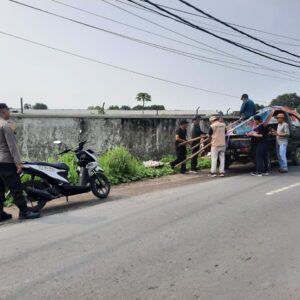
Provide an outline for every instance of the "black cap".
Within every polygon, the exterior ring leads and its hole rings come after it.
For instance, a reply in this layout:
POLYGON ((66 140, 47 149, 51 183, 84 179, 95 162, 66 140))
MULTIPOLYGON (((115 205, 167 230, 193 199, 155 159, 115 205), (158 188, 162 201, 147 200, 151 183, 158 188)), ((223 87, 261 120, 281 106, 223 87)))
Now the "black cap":
POLYGON ((202 118, 198 115, 197 115, 193 117, 192 120, 193 121, 199 120, 202 118))
POLYGON ((0 103, 0 109, 5 109, 9 110, 8 106, 4 103, 0 103))
POLYGON ((262 117, 259 115, 255 115, 253 118, 254 120, 262 122, 262 117))
POLYGON ((181 120, 180 121, 180 125, 188 124, 189 122, 185 119, 181 120))

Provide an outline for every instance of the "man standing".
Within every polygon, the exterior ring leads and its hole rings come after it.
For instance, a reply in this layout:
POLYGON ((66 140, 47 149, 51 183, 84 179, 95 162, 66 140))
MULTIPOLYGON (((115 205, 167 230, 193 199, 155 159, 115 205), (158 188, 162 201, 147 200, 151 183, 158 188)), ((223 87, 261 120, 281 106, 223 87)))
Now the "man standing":
POLYGON ((281 113, 277 115, 278 126, 277 127, 277 131, 274 130, 272 133, 276 138, 276 145, 277 155, 279 163, 280 168, 279 171, 281 173, 287 173, 288 171, 287 157, 286 155, 288 143, 288 138, 290 134, 290 131, 289 126, 285 121, 285 114, 281 113))
MULTIPOLYGON (((191 132, 191 139, 198 138, 199 138, 191 143, 192 149, 192 155, 200 150, 200 141, 201 141, 200 137, 206 134, 201 130, 200 125, 200 116, 196 116, 192 119, 193 123, 193 124, 191 132)), ((197 165, 198 163, 198 154, 191 159, 191 169, 190 173, 196 173, 198 169, 197 165)))
MULTIPOLYGON (((182 145, 180 145, 181 143, 186 142, 187 138, 187 133, 188 121, 186 120, 181 120, 180 123, 180 127, 176 130, 175 143, 175 147, 177 158, 177 159, 169 164, 173 168, 178 164, 186 159, 187 150, 186 149, 186 144, 182 145)), ((184 174, 186 173, 186 164, 184 163, 182 164, 181 165, 181 173, 184 174)))
POLYGON ((226 127, 224 123, 220 121, 218 117, 214 116, 212 116, 209 120, 211 124, 209 131, 209 135, 211 138, 211 171, 210 176, 212 177, 216 177, 217 166, 218 158, 220 162, 219 173, 220 177, 224 177, 225 161, 226 140, 225 137, 226 131, 226 127))
POLYGON ((17 144, 14 132, 10 125, 8 121, 10 116, 9 110, 6 104, 0 102, 0 221, 4 221, 9 219, 13 216, 4 212, 5 190, 9 189, 12 195, 15 205, 20 209, 19 218, 22 219, 31 219, 39 217, 39 213, 30 211, 28 210, 21 186, 21 182, 19 174, 21 173, 23 167, 19 150, 17 144))
POLYGON ((253 132, 248 133, 247 136, 252 136, 254 139, 255 150, 256 172, 251 173, 252 176, 268 176, 269 174, 269 169, 268 148, 268 134, 269 134, 268 130, 262 123, 262 119, 259 115, 255 115, 257 116, 254 116, 254 120, 256 127, 253 132))
POLYGON ((243 103, 240 110, 240 115, 242 120, 245 120, 255 115, 256 113, 256 108, 254 102, 251 100, 249 98, 247 94, 243 94, 241 97, 241 99, 243 102, 243 103))

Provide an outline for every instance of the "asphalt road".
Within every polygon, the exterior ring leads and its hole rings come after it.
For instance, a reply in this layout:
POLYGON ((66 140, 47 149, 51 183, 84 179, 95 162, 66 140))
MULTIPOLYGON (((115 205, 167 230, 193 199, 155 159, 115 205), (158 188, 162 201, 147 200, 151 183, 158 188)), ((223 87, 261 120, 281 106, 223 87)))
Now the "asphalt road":
POLYGON ((288 174, 257 178, 246 175, 214 179, 201 183, 159 191, 59 214, 44 217, 38 220, 0 226, 0 299, 20 299, 25 300, 46 299, 123 299, 129 300, 146 299, 182 299, 224 299, 228 300, 259 299, 283 300, 288 299, 300 299, 300 169, 295 168, 288 174))

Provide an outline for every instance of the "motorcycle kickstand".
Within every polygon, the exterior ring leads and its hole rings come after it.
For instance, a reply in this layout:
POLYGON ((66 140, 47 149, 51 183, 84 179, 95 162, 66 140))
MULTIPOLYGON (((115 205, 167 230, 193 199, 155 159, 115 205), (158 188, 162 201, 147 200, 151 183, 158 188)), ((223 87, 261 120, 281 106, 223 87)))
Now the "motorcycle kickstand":
POLYGON ((66 202, 69 202, 69 199, 67 195, 66 198, 66 202))

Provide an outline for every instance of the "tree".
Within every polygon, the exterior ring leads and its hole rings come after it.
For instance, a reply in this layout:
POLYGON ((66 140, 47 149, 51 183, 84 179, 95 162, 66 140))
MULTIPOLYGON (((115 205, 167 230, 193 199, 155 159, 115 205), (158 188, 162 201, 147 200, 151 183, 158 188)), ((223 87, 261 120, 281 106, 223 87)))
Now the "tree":
POLYGON ((25 102, 24 107, 25 110, 32 109, 32 105, 27 103, 26 104, 25 102))
POLYGON ((141 92, 137 94, 136 99, 136 100, 140 102, 140 100, 143 104, 142 103, 143 111, 144 113, 145 102, 151 102, 151 95, 148 95, 150 94, 143 92, 141 92))
POLYGON ((32 109, 39 110, 47 110, 48 108, 46 104, 42 103, 37 103, 33 105, 32 108, 32 109))
POLYGON ((164 105, 152 105, 148 108, 151 110, 165 110, 165 109, 164 105))
POLYGON ((298 108, 300 105, 300 96, 299 96, 295 93, 288 93, 290 94, 285 94, 277 96, 277 98, 272 100, 271 105, 274 106, 286 106, 294 108, 298 108))
POLYGON ((132 107, 132 110, 143 110, 143 106, 142 105, 139 105, 132 107))
POLYGON ((255 104, 256 110, 257 111, 258 111, 262 109, 266 107, 263 105, 255 104))
POLYGON ((105 102, 103 102, 102 106, 96 105, 98 106, 90 106, 89 105, 88 110, 97 110, 98 112, 98 114, 100 114, 104 115, 105 113, 105 102))
POLYGON ((124 105, 123 104, 120 108, 120 110, 131 110, 130 106, 124 105))
POLYGON ((118 105, 113 105, 108 108, 110 110, 119 110, 120 109, 118 105))

